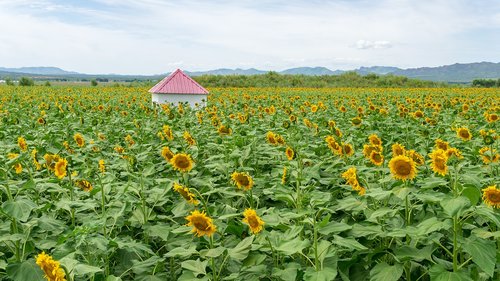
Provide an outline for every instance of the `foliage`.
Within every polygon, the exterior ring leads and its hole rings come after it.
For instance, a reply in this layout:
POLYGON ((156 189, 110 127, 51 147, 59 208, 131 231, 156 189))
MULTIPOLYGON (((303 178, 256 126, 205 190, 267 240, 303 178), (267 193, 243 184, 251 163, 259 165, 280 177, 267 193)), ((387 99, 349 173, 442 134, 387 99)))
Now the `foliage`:
POLYGON ((95 87, 96 85, 97 87, 98 83, 95 79, 92 79, 91 82, 91 86, 95 87))
MULTIPOLYGON (((500 183, 499 160, 492 151, 498 148, 498 119, 492 118, 500 106, 500 97, 498 89, 305 88, 212 88, 206 108, 195 110, 185 106, 152 106, 148 88, 108 87, 35 87, 20 89, 15 87, 0 87, 0 280, 43 280, 43 273, 35 261, 43 251, 55 268, 60 264, 68 280, 367 280, 499 280, 499 276, 500 212, 480 197, 484 188, 500 183), (396 143, 400 144, 396 151, 413 160, 419 154, 425 161, 417 163, 414 177, 396 180, 388 166, 396 143), (429 155, 439 147, 448 167, 444 175, 434 173, 429 155), (381 166, 373 164, 369 158, 375 151, 383 156, 381 166), (468 127, 472 138, 463 139, 456 131, 468 127), (370 154, 362 147, 377 146, 370 154), (346 153, 350 144, 355 153, 346 153), (356 191, 362 187, 365 195, 356 191)), ((396 173, 406 172, 395 164, 396 173)))
POLYGON ((500 78, 496 80, 492 79, 474 79, 472 82, 472 86, 477 87, 487 87, 485 88, 494 87, 500 87, 500 78))
POLYGON ((19 81, 19 86, 34 86, 34 82, 33 79, 32 79, 28 77, 21 77, 21 79, 19 81))
POLYGON ((382 76, 371 74, 364 76, 360 75, 355 72, 347 72, 340 75, 324 75, 318 76, 296 75, 283 75, 271 71, 266 74, 258 75, 205 75, 194 77, 195 80, 202 85, 209 87, 312 87, 316 88, 335 87, 434 87, 443 86, 446 84, 435 82, 411 79, 401 76, 386 75, 382 76))

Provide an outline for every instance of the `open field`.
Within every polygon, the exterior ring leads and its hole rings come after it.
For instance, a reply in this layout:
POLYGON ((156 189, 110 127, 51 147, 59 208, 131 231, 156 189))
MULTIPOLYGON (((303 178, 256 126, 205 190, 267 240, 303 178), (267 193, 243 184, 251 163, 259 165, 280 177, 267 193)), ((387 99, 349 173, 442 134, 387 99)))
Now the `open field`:
POLYGON ((41 265, 60 280, 384 280, 500 280, 500 164, 499 132, 500 90, 467 88, 399 89, 336 88, 330 89, 288 88, 216 88, 211 90, 207 107, 197 111, 184 107, 171 106, 153 107, 146 88, 84 87, 0 87, 0 280, 44 280, 41 265))

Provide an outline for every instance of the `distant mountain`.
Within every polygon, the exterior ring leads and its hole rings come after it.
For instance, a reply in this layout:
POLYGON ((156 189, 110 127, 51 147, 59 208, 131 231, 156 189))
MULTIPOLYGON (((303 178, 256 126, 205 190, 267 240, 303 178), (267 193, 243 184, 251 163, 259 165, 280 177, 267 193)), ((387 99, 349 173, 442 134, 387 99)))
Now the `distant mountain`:
POLYGON ((484 78, 495 79, 500 78, 500 63, 482 62, 478 63, 472 63, 462 64, 458 63, 450 65, 435 67, 428 67, 403 69, 391 72, 391 74, 403 76, 410 78, 435 81, 458 82, 469 82, 475 79, 484 78))
MULTIPOLYGON (((356 72, 361 75, 366 75, 372 73, 379 75, 388 75, 405 76, 409 78, 445 82, 470 82, 475 79, 481 78, 492 79, 496 79, 500 78, 500 63, 484 62, 475 63, 457 64, 435 67, 427 67, 403 69, 397 67, 387 66, 381 66, 361 67, 350 71, 356 72)), ((118 81, 153 80, 159 80, 169 74, 151 75, 128 75, 94 74, 83 74, 75 72, 66 71, 55 67, 34 67, 6 68, 0 67, 0 78, 5 77, 17 78, 23 76, 31 76, 39 80, 48 79, 63 79, 78 80, 103 78, 118 81)), ((269 73, 269 71, 254 69, 256 68, 244 69, 239 68, 235 69, 222 68, 213 70, 203 71, 186 72, 190 76, 211 75, 257 75, 269 73)), ((295 75, 295 74, 306 75, 339 75, 348 71, 340 70, 333 71, 324 67, 299 67, 284 70, 277 73, 295 75)))
POLYGON ((357 69, 353 70, 357 73, 361 75, 366 75, 372 73, 382 75, 384 75, 396 72, 401 70, 403 70, 397 67, 383 66, 373 66, 371 67, 361 67, 357 69))
POLYGON ((192 72, 186 71, 186 75, 187 74, 191 76, 210 75, 253 75, 264 74, 268 72, 269 71, 265 71, 254 69, 255 68, 245 69, 236 68, 238 69, 231 69, 223 68, 221 69, 212 70, 206 71, 200 71, 192 72))
POLYGON ((4 72, 15 73, 33 74, 42 75, 71 75, 78 74, 80 73, 74 72, 66 71, 56 67, 30 67, 12 68, 8 68, 0 67, 0 71, 4 72))
POLYGON ((322 75, 335 75, 342 74, 344 71, 339 70, 333 71, 327 68, 323 67, 301 67, 297 68, 293 68, 281 71, 280 74, 285 74, 298 75, 296 74, 305 75, 309 75, 313 76, 322 75))

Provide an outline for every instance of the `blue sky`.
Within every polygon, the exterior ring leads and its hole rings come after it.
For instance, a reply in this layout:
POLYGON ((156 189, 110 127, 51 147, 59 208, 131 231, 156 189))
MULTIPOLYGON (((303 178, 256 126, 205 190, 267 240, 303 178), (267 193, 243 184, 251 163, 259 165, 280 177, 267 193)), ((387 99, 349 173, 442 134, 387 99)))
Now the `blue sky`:
POLYGON ((224 1, 99 0, 81 1, 43 0, 0 0, 0 16, 2 27, 0 34, 0 66, 7 67, 36 66, 56 66, 68 70, 89 73, 149 74, 166 73, 178 68, 194 71, 221 68, 255 68, 267 70, 282 70, 287 68, 305 66, 323 66, 333 69, 352 69, 361 66, 386 65, 407 68, 484 61, 500 62, 500 1, 487 1, 443 0, 427 1, 381 0, 377 1, 357 0, 322 1, 318 0, 261 1, 257 0, 224 1))

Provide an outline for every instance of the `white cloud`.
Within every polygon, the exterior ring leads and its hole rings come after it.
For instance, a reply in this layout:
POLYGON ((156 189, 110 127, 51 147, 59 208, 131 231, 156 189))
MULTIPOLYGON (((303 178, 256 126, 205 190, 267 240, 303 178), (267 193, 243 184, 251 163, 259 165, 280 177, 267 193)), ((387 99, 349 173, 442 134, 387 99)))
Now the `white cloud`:
POLYGON ((355 48, 360 49, 382 49, 391 48, 392 46, 392 44, 388 41, 376 41, 362 40, 358 40, 354 46, 355 48))

